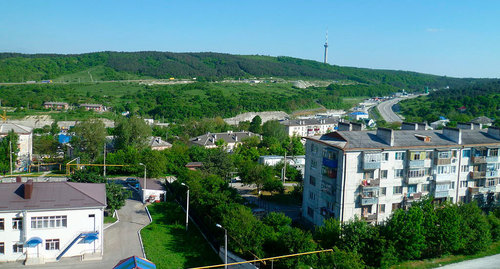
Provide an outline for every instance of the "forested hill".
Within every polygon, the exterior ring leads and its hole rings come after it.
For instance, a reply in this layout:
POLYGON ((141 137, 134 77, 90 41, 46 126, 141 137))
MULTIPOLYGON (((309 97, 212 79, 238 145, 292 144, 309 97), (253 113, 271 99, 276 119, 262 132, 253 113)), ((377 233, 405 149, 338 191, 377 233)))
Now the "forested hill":
POLYGON ((377 70, 363 68, 343 67, 325 64, 314 61, 288 57, 253 56, 236 55, 208 52, 202 53, 149 52, 102 52, 72 55, 0 53, 0 82, 20 82, 34 80, 38 81, 49 79, 64 81, 69 75, 81 72, 93 71, 96 80, 117 80, 135 78, 152 78, 167 79, 171 77, 180 78, 191 78, 196 77, 200 80, 230 78, 269 77, 340 80, 347 80, 369 84, 384 84, 402 88, 412 88, 452 86, 467 84, 472 79, 459 79, 405 71, 377 70))

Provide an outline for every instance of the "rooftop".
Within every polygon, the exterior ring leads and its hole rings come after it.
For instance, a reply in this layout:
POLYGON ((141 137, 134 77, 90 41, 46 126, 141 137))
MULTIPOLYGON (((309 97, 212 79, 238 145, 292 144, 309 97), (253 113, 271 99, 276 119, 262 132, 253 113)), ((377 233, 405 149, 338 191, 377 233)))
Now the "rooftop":
POLYGON ((197 145, 206 146, 215 146, 215 142, 221 139, 222 139, 227 143, 234 143, 241 142, 242 139, 247 138, 253 136, 258 136, 258 135, 251 132, 239 132, 227 131, 229 132, 221 133, 208 133, 197 137, 191 138, 190 137, 190 142, 197 145))
POLYGON ((282 125, 289 126, 298 126, 313 125, 330 124, 334 124, 339 122, 338 118, 334 118, 330 117, 331 118, 313 119, 298 119, 282 121, 280 122, 282 125))
MULTIPOLYGON (((151 190, 165 190, 165 188, 163 184, 160 181, 151 179, 146 179, 146 189, 151 190)), ((140 178, 139 181, 141 189, 144 189, 144 178, 140 178)))
POLYGON ((29 210, 48 210, 93 207, 106 207, 106 193, 105 184, 91 183, 59 182, 33 182, 30 199, 25 199, 25 187, 27 183, 0 183, 0 211, 29 210))

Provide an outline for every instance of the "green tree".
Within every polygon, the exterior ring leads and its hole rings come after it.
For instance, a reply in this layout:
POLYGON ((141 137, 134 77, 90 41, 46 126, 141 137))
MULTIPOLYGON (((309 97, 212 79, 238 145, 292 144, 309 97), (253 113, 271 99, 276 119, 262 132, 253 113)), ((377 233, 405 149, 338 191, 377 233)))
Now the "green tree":
POLYGON ((408 211, 405 211, 400 209, 395 211, 392 216, 388 221, 386 227, 386 235, 398 248, 398 253, 401 260, 419 259, 420 258, 425 247, 425 238, 422 223, 423 225, 424 216, 421 208, 415 207, 410 207, 408 211))
POLYGON ((166 171, 167 163, 167 159, 165 155, 159 151, 156 150, 146 149, 142 151, 141 156, 142 163, 145 164, 147 171, 147 176, 150 178, 158 178, 165 175, 166 171))
POLYGON ((50 135, 47 135, 35 136, 33 140, 33 149, 34 153, 42 155, 46 155, 53 156, 56 154, 59 143, 56 138, 52 135, 48 134, 50 135))
POLYGON ((315 240, 319 243, 322 248, 327 249, 331 248, 339 244, 341 240, 341 233, 342 235, 341 225, 340 221, 335 218, 329 218, 323 221, 323 225, 316 227, 314 235, 315 240))
POLYGON ((93 118, 77 123, 74 128, 75 135, 72 139, 71 143, 73 144, 77 155, 91 161, 95 160, 103 151, 105 140, 107 133, 104 123, 98 119, 93 118))
POLYGON ((276 178, 269 178, 265 180, 263 184, 262 189, 263 190, 273 193, 273 192, 284 193, 285 188, 284 187, 283 183, 280 179, 276 178))
POLYGON ((152 133, 151 127, 142 119, 136 116, 133 116, 129 118, 122 118, 117 121, 115 129, 116 140, 115 141, 117 149, 122 149, 126 147, 131 146, 140 149, 144 149, 147 145, 152 133))
POLYGON ((462 235, 465 244, 461 252, 465 254, 473 254, 485 249, 491 242, 491 236, 488 222, 486 217, 475 202, 463 204, 459 207, 459 211, 462 217, 463 222, 461 227, 462 235))
POLYGON ((217 147, 219 148, 209 149, 206 159, 204 160, 202 170, 208 173, 214 174, 219 176, 224 179, 228 179, 234 170, 234 165, 233 160, 229 153, 222 147, 217 147))
POLYGON ((259 193, 263 186, 266 181, 273 180, 274 174, 272 167, 267 166, 249 161, 245 161, 239 168, 238 172, 241 179, 244 184, 255 184, 259 193))
POLYGON ((262 121, 261 117, 257 115, 252 120, 249 127, 249 131, 255 133, 261 133, 262 131, 262 126, 261 128, 262 121))
POLYGON ((12 165, 14 169, 17 159, 17 153, 19 150, 17 146, 18 139, 18 135, 13 131, 10 131, 5 137, 1 138, 0 143, 0 171, 4 173, 5 174, 6 172, 10 170, 10 157, 12 157, 12 165), (12 147, 12 151, 10 150, 12 147), (10 145, 11 142, 11 147, 10 145))
POLYGON ((365 264, 363 262, 360 255, 355 252, 348 251, 342 250, 336 247, 334 247, 333 253, 329 253, 321 254, 318 262, 318 266, 315 268, 322 269, 328 269, 332 268, 343 269, 361 269, 365 268, 365 264))
POLYGON ((265 138, 274 138, 280 141, 288 140, 288 135, 286 132, 285 126, 280 123, 280 122, 276 120, 272 120, 264 123, 262 127, 262 133, 265 138))
POLYGON ((107 208, 112 211, 117 210, 124 206, 125 204, 126 199, 130 197, 131 195, 130 191, 128 190, 123 190, 122 186, 118 184, 112 183, 106 183, 106 188, 107 208))

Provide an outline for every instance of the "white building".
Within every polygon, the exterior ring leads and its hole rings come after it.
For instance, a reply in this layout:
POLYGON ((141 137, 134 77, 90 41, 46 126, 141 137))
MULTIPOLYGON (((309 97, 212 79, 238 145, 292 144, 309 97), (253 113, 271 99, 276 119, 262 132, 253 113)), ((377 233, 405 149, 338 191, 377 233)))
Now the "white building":
POLYGON ((149 179, 144 180, 144 178, 140 178, 142 179, 139 179, 140 186, 141 192, 140 190, 141 198, 143 203, 150 202, 157 202, 166 201, 166 190, 164 185, 160 181, 149 179))
POLYGON ((368 113, 360 111, 356 111, 351 113, 350 112, 349 116, 352 120, 356 120, 357 122, 357 120, 368 119, 369 117, 368 113))
POLYGON ((319 226, 325 218, 334 217, 342 221, 347 221, 357 216, 370 222, 379 222, 385 220, 396 208, 405 207, 424 196, 430 194, 438 201, 465 202, 490 195, 497 199, 500 188, 500 166, 498 154, 500 146, 500 129, 495 127, 484 130, 459 129, 446 127, 442 130, 421 130, 418 124, 404 124, 405 129, 396 131, 379 127, 376 131, 343 131, 347 128, 321 136, 307 138, 306 147, 306 162, 303 198, 303 217, 319 226))
MULTIPOLYGON (((287 163, 298 170, 302 173, 303 176, 304 172, 305 160, 305 155, 300 155, 298 156, 287 156, 287 163)), ((281 164, 284 160, 284 156, 270 155, 266 155, 264 156, 260 156, 258 160, 259 163, 262 164, 270 166, 274 166, 281 162, 281 164)))
POLYGON ((280 122, 283 126, 284 125, 289 136, 294 136, 303 137, 310 136, 319 135, 334 131, 339 121, 338 118, 324 118, 320 119, 304 119, 288 120, 280 122))
POLYGON ((79 256, 84 259, 91 258, 102 258, 103 248, 103 215, 106 204, 106 195, 105 184, 74 183, 66 182, 32 182, 31 180, 25 183, 0 183, 0 262, 26 261, 26 264, 35 264, 56 261, 63 257, 79 256))
POLYGON ((0 139, 8 135, 9 132, 14 131, 18 136, 18 141, 17 145, 12 145, 13 152, 16 146, 19 151, 17 161, 15 165, 16 169, 23 170, 28 167, 32 159, 33 135, 32 128, 12 123, 5 122, 0 124, 0 139))
POLYGON ((232 151, 237 145, 241 143, 242 139, 244 139, 253 136, 257 136, 262 139, 260 135, 249 132, 238 132, 228 131, 224 133, 207 133, 207 134, 192 138, 190 138, 190 144, 193 145, 202 146, 206 148, 216 148, 218 142, 224 142, 225 146, 228 151, 232 151))

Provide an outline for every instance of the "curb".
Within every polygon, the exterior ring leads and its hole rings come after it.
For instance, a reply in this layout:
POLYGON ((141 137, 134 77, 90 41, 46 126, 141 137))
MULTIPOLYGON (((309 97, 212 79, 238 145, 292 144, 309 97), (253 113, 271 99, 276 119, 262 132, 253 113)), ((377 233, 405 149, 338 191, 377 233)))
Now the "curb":
POLYGON ((150 221, 149 224, 148 224, 144 226, 137 232, 138 234, 140 245, 142 252, 144 258, 147 259, 145 252, 144 247, 142 240, 141 233, 142 229, 149 225, 152 221, 152 218, 148 209, 145 206, 145 210, 147 214, 150 221))
POLYGON ((105 230, 110 227, 114 225, 120 221, 119 216, 117 211, 115 209, 114 214, 115 215, 116 215, 117 220, 109 225, 109 226, 103 228, 103 230, 105 230))

